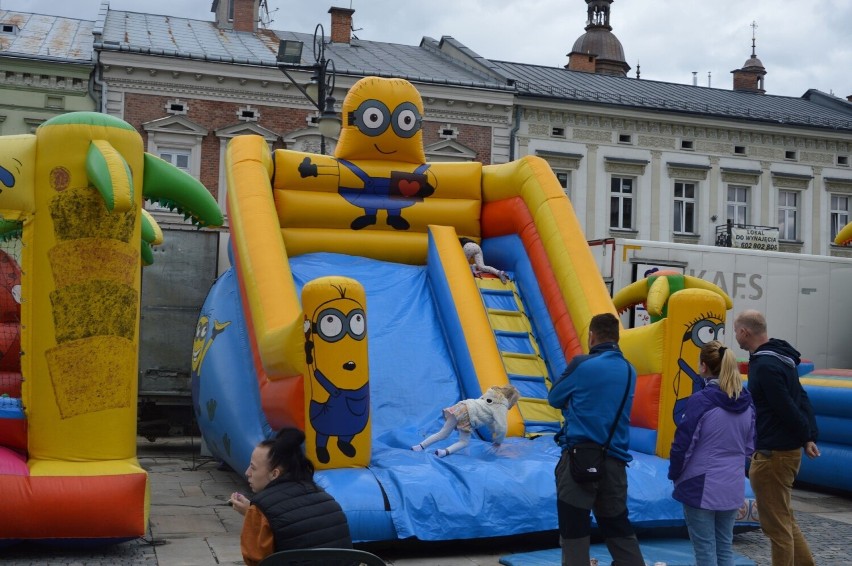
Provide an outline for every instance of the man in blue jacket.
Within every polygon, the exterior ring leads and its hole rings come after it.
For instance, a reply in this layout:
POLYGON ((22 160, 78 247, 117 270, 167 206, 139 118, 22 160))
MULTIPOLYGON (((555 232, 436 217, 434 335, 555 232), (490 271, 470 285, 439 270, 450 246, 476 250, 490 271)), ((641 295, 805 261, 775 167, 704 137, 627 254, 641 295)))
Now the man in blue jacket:
POLYGON ((807 394, 801 385, 796 367, 800 361, 800 355, 787 341, 768 337, 765 317, 757 310, 746 310, 737 315, 734 324, 735 337, 740 347, 750 352, 748 388, 752 396, 756 412, 756 434, 755 451, 750 466, 750 482, 756 498, 762 530, 771 540, 772 566, 814 566, 814 561, 810 549, 796 522, 791 505, 792 486, 801 465, 802 449, 810 459, 820 455, 816 442, 818 431, 812 408, 807 394))
POLYGON ((595 315, 591 320, 588 340, 590 354, 575 356, 549 392, 549 405, 561 409, 566 423, 555 439, 563 449, 562 456, 556 468, 557 508, 563 565, 589 564, 591 520, 589 511, 594 510, 597 522, 613 560, 613 566, 645 566, 638 542, 628 518, 626 465, 633 459, 628 452, 629 438, 629 422, 636 377, 635 370, 624 357, 618 346, 620 322, 612 313, 595 315), (611 440, 603 478, 592 483, 576 483, 570 473, 569 449, 577 443, 586 442, 605 444, 626 390, 627 397, 611 440))

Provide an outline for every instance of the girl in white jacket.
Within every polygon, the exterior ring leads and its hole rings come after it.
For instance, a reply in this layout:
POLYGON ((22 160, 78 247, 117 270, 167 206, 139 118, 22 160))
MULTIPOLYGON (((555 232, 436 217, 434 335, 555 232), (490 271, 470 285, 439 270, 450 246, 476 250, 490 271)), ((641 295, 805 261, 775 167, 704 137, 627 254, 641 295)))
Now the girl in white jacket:
POLYGON ((482 426, 487 426, 491 432, 493 445, 497 447, 503 443, 507 430, 507 413, 517 402, 520 396, 518 390, 510 384, 503 386, 492 386, 480 398, 463 400, 450 407, 443 409, 443 414, 445 421, 443 428, 420 443, 411 447, 415 451, 421 451, 437 441, 447 438, 455 428, 459 433, 459 440, 445 449, 436 449, 435 454, 439 457, 444 457, 465 447, 469 444, 472 429, 482 426))

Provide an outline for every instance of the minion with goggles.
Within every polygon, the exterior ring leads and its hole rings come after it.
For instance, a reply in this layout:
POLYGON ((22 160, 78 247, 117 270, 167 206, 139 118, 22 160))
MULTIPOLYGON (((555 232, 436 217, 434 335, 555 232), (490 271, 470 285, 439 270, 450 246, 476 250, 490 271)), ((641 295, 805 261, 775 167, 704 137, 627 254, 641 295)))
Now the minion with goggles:
MULTIPOLYGON (((686 290, 700 290, 717 295, 723 300, 725 311, 733 307, 732 299, 721 288, 710 282, 674 271, 655 268, 645 273, 646 277, 631 284, 618 291, 613 298, 613 303, 619 313, 639 304, 645 305, 652 324, 667 317, 669 299, 676 293, 686 290)), ((702 347, 710 341, 724 339, 725 313, 718 314, 708 311, 687 324, 680 346, 676 370, 672 383, 674 398, 673 416, 676 422, 689 396, 704 387, 704 381, 688 360, 697 362, 702 347)))
POLYGON ((423 103, 419 93, 409 82, 399 79, 368 77, 354 84, 344 101, 342 112, 344 120, 334 159, 321 156, 305 156, 297 166, 300 178, 331 176, 337 177, 337 192, 348 202, 364 211, 350 223, 351 230, 359 230, 377 223, 379 211, 387 211, 386 224, 396 230, 409 230, 410 224, 402 215, 402 209, 412 206, 435 193, 437 181, 425 159, 422 138, 423 103))
POLYGON ((723 315, 707 312, 701 315, 688 326, 684 334, 677 362, 678 370, 673 381, 673 389, 675 396, 673 415, 675 422, 678 422, 678 415, 682 413, 687 400, 691 394, 704 388, 705 381, 687 360, 692 360, 698 365, 699 356, 704 345, 715 340, 724 341, 725 319, 723 315))
POLYGON ((304 286, 302 293, 302 301, 305 314, 304 326, 306 365, 308 369, 305 391, 306 427, 306 451, 308 456, 323 468, 367 466, 370 459, 370 439, 369 428, 370 410, 368 361, 365 305, 365 294, 362 286, 355 280, 338 276, 315 279, 304 286), (330 437, 337 437, 336 452, 329 452, 330 437))

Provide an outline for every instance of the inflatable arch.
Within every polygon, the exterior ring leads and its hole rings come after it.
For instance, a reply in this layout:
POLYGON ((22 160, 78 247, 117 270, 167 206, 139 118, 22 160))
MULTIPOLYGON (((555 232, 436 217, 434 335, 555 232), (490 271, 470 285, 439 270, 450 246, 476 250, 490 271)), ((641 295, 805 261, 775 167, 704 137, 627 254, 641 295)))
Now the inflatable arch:
MULTIPOLYGON (((272 154, 262 137, 242 136, 230 141, 226 158, 233 267, 212 288, 202 311, 197 334, 193 391, 199 425, 210 450, 236 470, 245 470, 254 444, 283 426, 314 427, 310 404, 316 391, 305 329, 314 322, 315 302, 306 296, 324 276, 344 276, 362 284, 369 332, 369 425, 358 434, 370 434, 369 454, 328 443, 328 458, 316 458, 318 481, 339 500, 348 516, 355 541, 416 537, 425 540, 490 537, 556 529, 554 470, 560 452, 552 439, 562 416, 545 402, 552 379, 563 371, 571 357, 587 351, 587 328, 592 315, 617 311, 600 276, 573 208, 545 160, 530 156, 504 164, 426 163, 422 143, 423 104, 416 88, 405 80, 369 77, 356 82, 343 103, 344 124, 334 157, 276 149, 272 154), (441 425, 441 408, 508 382, 519 388, 523 397, 509 415, 509 438, 498 451, 480 439, 447 459, 409 449, 441 425), (510 274, 510 281, 473 277, 458 240, 461 235, 481 242, 487 263, 510 274)), ((683 525, 681 506, 670 498, 666 456, 675 430, 672 417, 676 401, 692 387, 675 388, 698 358, 691 330, 723 322, 728 302, 714 289, 684 288, 666 297, 666 317, 644 328, 623 331, 622 347, 640 373, 632 413, 631 520, 644 527, 683 525)), ((746 496, 740 519, 753 522, 746 496)), ((342 416, 353 423, 357 409, 342 416)))
POLYGON ((5 236, 21 238, 19 281, 19 310, 0 292, 4 326, 10 325, 9 312, 20 312, 19 368, 4 368, 7 386, 0 401, 0 491, 3 495, 3 511, 0 515, 0 543, 29 539, 61 541, 68 544, 95 544, 123 541, 144 535, 148 525, 148 476, 136 460, 136 410, 140 272, 142 263, 151 263, 150 245, 160 243, 163 234, 142 208, 142 198, 154 199, 186 211, 199 226, 222 224, 222 215, 210 193, 192 177, 144 151, 141 137, 129 124, 110 116, 93 113, 69 113, 44 122, 33 135, 0 137, 0 227, 5 236))

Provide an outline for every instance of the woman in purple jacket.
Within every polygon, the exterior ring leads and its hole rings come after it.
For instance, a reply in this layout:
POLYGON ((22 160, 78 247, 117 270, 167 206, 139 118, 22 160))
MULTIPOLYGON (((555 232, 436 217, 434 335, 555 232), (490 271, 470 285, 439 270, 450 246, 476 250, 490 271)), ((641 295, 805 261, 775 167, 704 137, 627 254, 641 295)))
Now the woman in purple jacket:
POLYGON ((700 356, 699 371, 705 382, 704 388, 690 396, 682 412, 676 416, 677 427, 670 455, 669 479, 674 481, 674 498, 683 504, 685 519, 696 557, 696 566, 733 566, 733 529, 737 510, 744 504, 745 474, 745 461, 754 451, 755 417, 754 408, 748 390, 744 389, 734 353, 716 340, 703 345, 700 356))

